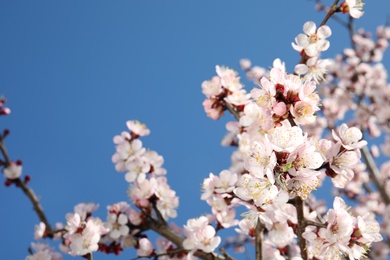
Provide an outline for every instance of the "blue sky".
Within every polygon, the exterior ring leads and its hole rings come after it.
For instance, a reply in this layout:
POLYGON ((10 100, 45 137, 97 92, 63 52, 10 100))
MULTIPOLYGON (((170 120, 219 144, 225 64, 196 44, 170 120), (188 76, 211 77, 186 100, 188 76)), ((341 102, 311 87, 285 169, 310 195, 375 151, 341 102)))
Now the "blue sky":
MULTIPOLYGON (((204 98, 201 92, 201 82, 215 75, 215 64, 226 65, 240 71, 238 61, 242 58, 250 58, 254 64, 269 68, 276 57, 285 61, 290 72, 300 57, 290 46, 297 34, 301 33, 304 22, 311 20, 319 24, 325 15, 314 11, 314 1, 231 1, 142 1, 130 0, 102 1, 98 0, 38 1, 0 1, 0 94, 6 97, 13 114, 1 118, 0 129, 8 128, 12 132, 5 142, 12 160, 23 160, 24 173, 33 176, 30 185, 39 197, 51 223, 64 222, 66 213, 72 211, 75 204, 82 202, 95 202, 101 205, 97 215, 105 219, 107 205, 127 200, 127 186, 123 174, 115 172, 111 159, 114 149, 112 137, 126 129, 125 121, 136 118, 151 128, 151 135, 143 139, 144 145, 164 156, 168 181, 180 198, 179 217, 174 221, 181 226, 186 220, 210 211, 206 203, 199 200, 201 183, 210 172, 217 173, 230 166, 230 149, 220 147, 220 141, 225 133, 225 123, 231 116, 216 122, 206 117, 201 104, 204 98)), ((4 259, 24 259, 33 236, 34 225, 39 223, 30 203, 19 189, 0 186, 0 223, 1 227, 0 248, 4 259)), ((389 15, 390 5, 389 0, 374 0, 365 5, 366 14, 356 23, 373 32, 377 25, 384 23, 389 15)), ((327 24, 332 28, 331 47, 322 57, 332 57, 349 44, 347 31, 332 20, 327 24)), ((128 259, 135 256, 135 250, 127 250, 119 257, 108 257, 99 253, 94 255, 94 259, 128 259)), ((389 55, 385 54, 384 64, 390 66, 389 55)), ((245 81, 248 90, 254 87, 252 83, 245 81)))

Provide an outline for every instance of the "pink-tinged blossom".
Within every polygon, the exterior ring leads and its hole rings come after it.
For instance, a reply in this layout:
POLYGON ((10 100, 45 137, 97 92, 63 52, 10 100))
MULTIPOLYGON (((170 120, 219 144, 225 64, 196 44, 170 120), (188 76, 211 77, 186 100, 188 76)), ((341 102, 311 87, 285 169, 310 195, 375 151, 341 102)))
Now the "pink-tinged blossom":
POLYGON ((237 196, 243 200, 247 201, 249 200, 253 200, 256 206, 263 207, 267 206, 267 204, 271 204, 278 194, 278 188, 274 185, 274 181, 267 179, 269 178, 264 178, 258 179, 248 174, 241 175, 241 177, 234 192, 237 196))
MULTIPOLYGON (((281 254, 279 249, 275 247, 271 241, 267 240, 265 240, 262 247, 263 253, 263 257, 264 259, 275 260, 284 260, 287 259, 283 256, 281 254)), ((294 258, 290 258, 291 260, 294 258)))
POLYGON ((38 240, 44 237, 44 232, 45 234, 46 227, 45 223, 41 222, 37 225, 35 225, 34 238, 36 240, 38 240))
POLYGON ((210 97, 216 96, 222 93, 223 89, 221 83, 220 77, 216 76, 215 76, 210 80, 204 81, 202 84, 202 93, 208 98, 212 98, 210 97))
POLYGON ((137 251, 137 256, 142 257, 149 257, 153 254, 154 250, 152 243, 146 238, 142 238, 139 240, 138 247, 139 247, 137 251))
POLYGON ((116 149, 120 159, 125 160, 132 160, 137 157, 142 155, 145 151, 145 148, 142 147, 142 141, 138 140, 140 139, 136 139, 129 142, 124 142, 117 146, 116 149))
POLYGON ((134 182, 135 185, 129 188, 128 195, 134 202, 134 204, 138 207, 148 207, 150 203, 149 198, 156 192, 157 186, 157 182, 156 178, 151 178, 149 179, 145 179, 141 181, 138 181, 134 182))
POLYGON ((203 192, 201 198, 202 200, 206 200, 210 198, 214 194, 220 194, 224 196, 224 197, 229 196, 225 194, 231 193, 234 189, 238 179, 237 174, 230 172, 232 171, 226 170, 224 170, 220 172, 219 176, 215 176, 215 175, 211 173, 209 174, 209 178, 204 179, 203 186, 202 184, 203 192))
MULTIPOLYGON (((235 121, 231 121, 226 123, 226 128, 228 131, 228 132, 224 137, 221 142, 222 147, 223 146, 227 146, 234 145, 237 143, 236 138, 237 136, 240 132, 241 128, 239 123, 235 121)), ((246 105, 245 109, 247 107, 246 105)))
POLYGON ((340 152, 341 143, 339 142, 332 146, 328 151, 327 156, 329 163, 330 169, 327 170, 327 175, 331 176, 334 186, 340 188, 344 188, 347 183, 350 182, 354 175, 352 168, 355 165, 360 162, 360 151, 358 150, 346 151, 340 152))
POLYGON ((74 212, 80 215, 81 220, 85 220, 95 211, 99 208, 99 205, 94 203, 78 203, 74 208, 74 212))
POLYGON ((229 209, 215 213, 213 214, 216 214, 216 218, 218 222, 221 226, 225 228, 229 228, 237 225, 239 220, 235 219, 236 215, 236 210, 233 208, 231 208, 229 209))
POLYGON ((364 244, 370 244, 374 242, 378 242, 383 240, 383 238, 379 231, 381 231, 379 223, 375 220, 375 216, 372 214, 368 213, 363 216, 357 216, 357 228, 354 233, 358 239, 358 241, 364 244))
POLYGON ((128 132, 123 131, 121 134, 122 135, 118 135, 114 136, 113 140, 114 144, 118 145, 124 142, 126 142, 130 141, 131 137, 130 133, 128 132))
POLYGON ((339 197, 335 197, 333 205, 333 209, 330 209, 326 217, 328 223, 326 228, 321 228, 319 232, 319 236, 324 239, 330 244, 341 244, 347 245, 350 239, 350 237, 353 231, 353 218, 347 211, 348 207, 345 203, 344 200, 339 197))
POLYGON ((110 230, 105 227, 103 223, 100 219, 91 217, 86 221, 80 221, 80 217, 76 212, 68 221, 67 225, 65 228, 68 232, 63 236, 70 241, 69 248, 70 249, 69 254, 74 255, 84 255, 98 250, 98 243, 102 235, 106 234, 110 230))
POLYGON ((143 221, 143 219, 141 213, 136 210, 132 209, 130 209, 129 212, 129 219, 131 224, 136 226, 142 223, 143 221))
POLYGON ((110 230, 108 234, 112 239, 116 240, 120 238, 120 237, 124 237, 128 235, 130 230, 128 226, 127 227, 128 220, 128 216, 124 213, 109 213, 107 217, 107 228, 110 230))
POLYGON ((220 172, 219 177, 216 176, 213 180, 214 187, 214 191, 217 193, 229 193, 233 191, 237 182, 237 174, 233 173, 228 170, 224 170, 220 172))
POLYGON ((183 243, 183 247, 188 250, 201 250, 207 253, 211 253, 217 248, 221 241, 221 239, 219 236, 215 236, 216 233, 214 228, 209 224, 207 217, 201 216, 203 217, 188 220, 186 225, 184 226, 184 230, 186 237, 183 243))
POLYGON ((162 168, 163 163, 164 165, 164 160, 163 156, 159 155, 156 151, 148 150, 142 156, 146 162, 150 165, 150 172, 151 174, 160 175, 165 175, 167 171, 166 170, 165 168, 162 168))
POLYGON ((150 165, 145 161, 144 157, 137 157, 132 160, 128 160, 125 164, 125 166, 128 171, 125 175, 125 180, 130 183, 135 181, 138 177, 140 181, 141 181, 146 178, 146 173, 148 173, 150 169, 150 165))
POLYGON ((365 256, 372 242, 382 241, 379 225, 373 217, 367 214, 363 217, 358 216, 357 218, 353 217, 348 211, 348 207, 340 197, 336 197, 333 204, 333 209, 329 210, 325 218, 327 226, 318 230, 313 226, 308 226, 302 236, 308 241, 308 252, 310 253, 310 257, 314 257, 322 259, 344 259, 344 257, 348 255, 350 259, 359 259, 365 256))
POLYGON ((276 222, 276 224, 275 222, 270 230, 269 229, 268 237, 271 242, 279 248, 283 248, 290 244, 292 244, 294 239, 296 236, 294 233, 293 228, 289 226, 287 222, 276 222))
POLYGON ((177 215, 176 209, 179 205, 179 199, 176 195, 176 192, 170 188, 165 177, 159 177, 161 178, 157 178, 157 185, 155 193, 158 199, 156 206, 159 211, 164 219, 167 220, 170 218, 175 218, 177 215))
POLYGON ((61 254, 57 252, 54 252, 54 249, 50 247, 46 244, 35 243, 31 243, 31 246, 35 251, 36 252, 26 257, 25 260, 61 260, 63 259, 61 254))
POLYGON ((240 234, 247 235, 253 237, 255 236, 256 230, 255 232, 257 222, 252 221, 250 218, 244 218, 240 220, 238 224, 239 228, 236 228, 235 231, 240 234))
POLYGON ((263 68, 258 66, 253 66, 255 67, 250 68, 246 73, 247 78, 253 81, 257 84, 258 84, 261 78, 267 74, 266 69, 263 68))
POLYGON ((303 135, 302 129, 296 126, 292 127, 288 124, 279 127, 275 128, 271 131, 270 130, 269 138, 272 144, 272 148, 277 152, 286 152, 290 153, 293 151, 306 140, 306 135, 303 135))
POLYGON ((82 220, 79 214, 77 213, 71 214, 67 214, 66 218, 67 220, 67 222, 66 229, 69 234, 73 234, 77 232, 79 227, 81 226, 82 220))
POLYGON ((303 169, 314 169, 312 170, 319 168, 324 162, 322 155, 318 152, 316 147, 308 142, 306 142, 300 146, 294 151, 291 153, 287 159, 287 163, 291 163, 291 166, 289 170, 289 173, 295 176, 299 174, 298 172, 303 169))
POLYGON ((259 113, 261 113, 260 107, 256 104, 252 102, 245 106, 243 115, 241 116, 239 121, 240 125, 244 126, 245 127, 251 125, 254 121, 258 119, 259 115, 259 113))
POLYGON ((331 34, 331 29, 326 25, 321 26, 317 30, 316 23, 309 21, 304 24, 303 28, 304 34, 299 34, 295 39, 295 43, 292 43, 292 47, 297 51, 300 52, 303 50, 307 56, 311 57, 319 55, 319 53, 328 49, 330 44, 328 40, 326 40, 331 34))
POLYGON ((360 0, 347 0, 340 5, 340 9, 345 15, 345 13, 349 13, 351 17, 355 18, 359 18, 365 13, 361 10, 363 10, 363 7, 364 3, 360 0))
POLYGON ((214 104, 219 104, 220 101, 219 101, 215 99, 205 99, 202 104, 207 115, 208 116, 214 120, 216 120, 220 118, 223 114, 224 108, 222 105, 216 105, 214 104))
POLYGON ((251 94, 252 97, 259 106, 265 108, 272 108, 276 102, 275 96, 276 94, 276 90, 275 86, 266 78, 264 76, 261 80, 261 89, 257 88, 252 89, 251 94))
POLYGON ((300 74, 298 75, 303 75, 303 79, 306 80, 311 81, 309 80, 314 80, 317 84, 325 80, 325 75, 328 71, 327 67, 330 65, 331 61, 328 59, 320 59, 316 56, 309 58, 306 62, 306 64, 297 64, 294 69, 295 73, 300 74))
POLYGON ((370 151, 371 155, 375 158, 378 158, 380 155, 380 151, 378 146, 374 144, 374 145, 371 146, 370 151))
POLYGON ((316 117, 314 114, 319 108, 314 104, 310 102, 300 101, 299 101, 294 104, 294 106, 291 106, 290 110, 291 114, 294 118, 294 120, 297 124, 302 125, 310 124, 314 122, 316 117))
POLYGON ((231 91, 234 91, 239 90, 243 88, 243 86, 240 81, 240 77, 237 76, 237 72, 227 67, 223 66, 218 66, 217 64, 216 69, 217 75, 220 77, 222 86, 227 89, 231 91))
POLYGON ((242 106, 245 105, 249 103, 250 94, 247 94, 246 90, 242 89, 238 90, 236 90, 230 94, 228 94, 226 98, 224 100, 228 103, 238 107, 238 106, 242 106))
POLYGON ((266 136, 262 141, 257 142, 253 142, 250 150, 250 154, 246 161, 246 169, 254 176, 258 178, 263 178, 266 176, 272 180, 274 179, 273 174, 273 170, 277 163, 276 156, 275 151, 274 153, 271 143, 266 136))
POLYGON ((145 124, 140 123, 138 120, 130 120, 126 122, 126 124, 128 128, 131 132, 137 136, 146 136, 150 134, 150 131, 145 124))
POLYGON ((340 197, 336 197, 333 203, 333 209, 330 209, 326 217, 328 223, 326 228, 320 228, 318 232, 316 227, 311 226, 307 227, 305 233, 304 231, 303 236, 308 242, 309 254, 317 258, 334 259, 342 259, 343 255, 349 253, 349 247, 348 247, 351 236, 353 232, 353 225, 354 219, 347 211, 347 207, 344 201, 340 197))
POLYGON ((245 71, 250 69, 251 67, 251 61, 248 59, 242 59, 238 62, 240 63, 240 67, 244 70, 245 70, 245 71))
POLYGON ((308 169, 303 169, 298 172, 296 172, 296 176, 292 175, 292 178, 287 179, 287 184, 286 186, 290 193, 294 195, 298 195, 301 199, 305 200, 310 193, 314 190, 320 185, 320 181, 318 177, 321 173, 321 172, 308 169))
POLYGON ((11 162, 8 166, 3 168, 3 173, 5 178, 12 180, 16 179, 20 177, 22 173, 22 165, 18 163, 12 162, 11 162))
POLYGON ((337 131, 333 130, 332 131, 332 135, 335 140, 341 143, 344 148, 349 150, 358 149, 359 149, 367 145, 367 144, 366 140, 358 141, 362 139, 362 132, 356 127, 349 127, 344 123, 339 127, 337 131))

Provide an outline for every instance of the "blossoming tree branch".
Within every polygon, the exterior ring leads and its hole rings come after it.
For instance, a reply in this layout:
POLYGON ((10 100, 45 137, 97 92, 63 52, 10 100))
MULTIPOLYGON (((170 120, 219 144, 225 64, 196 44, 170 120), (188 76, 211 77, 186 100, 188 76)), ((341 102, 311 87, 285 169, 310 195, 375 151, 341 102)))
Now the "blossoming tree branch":
MULTIPOLYGON (((105 219, 95 215, 98 205, 91 203, 81 203, 75 206, 73 212, 66 214, 64 224, 51 225, 35 193, 29 186, 30 176, 22 174, 22 161, 14 159, 7 151, 5 142, 9 138, 10 130, 3 130, 0 136, 1 164, 6 186, 20 188, 32 203, 39 220, 35 228, 35 241, 31 245, 27 259, 61 259, 64 254, 92 259, 96 251, 111 254, 127 254, 127 248, 136 248, 137 258, 168 259, 234 259, 228 249, 233 245, 239 253, 252 246, 256 259, 378 259, 386 259, 390 251, 390 161, 377 165, 376 160, 380 152, 379 147, 366 143, 364 136, 379 137, 390 131, 390 94, 386 71, 381 61, 390 37, 390 27, 378 27, 375 39, 368 32, 353 30, 353 21, 363 15, 363 3, 358 0, 348 0, 344 2, 335 1, 329 8, 318 2, 317 9, 326 15, 320 24, 308 20, 303 26, 303 32, 295 38, 292 47, 298 54, 294 73, 287 72, 284 62, 276 58, 269 71, 254 65, 247 59, 241 60, 241 67, 256 86, 249 93, 244 89, 237 72, 225 66, 216 66, 216 76, 202 83, 202 91, 206 98, 203 104, 207 116, 215 120, 230 112, 235 120, 227 123, 228 134, 223 138, 222 145, 235 147, 229 168, 211 174, 203 181, 201 198, 211 206, 211 213, 189 219, 182 228, 171 222, 177 215, 179 199, 175 191, 170 188, 163 157, 155 151, 145 148, 141 140, 151 133, 147 126, 136 120, 126 122, 128 130, 114 137, 115 152, 112 158, 116 171, 125 173, 123 178, 129 183, 128 200, 108 205, 105 219), (322 59, 320 55, 330 47, 331 28, 327 24, 328 19, 347 17, 347 22, 340 23, 349 31, 352 45, 334 59, 322 59), (325 177, 330 179, 336 191, 332 208, 328 209, 311 192, 320 188, 325 177), (236 233, 234 238, 225 239, 218 233, 223 229, 233 229, 236 233), (43 238, 61 241, 59 251, 42 242, 43 238), (157 242, 148 238, 150 231, 158 235, 157 242), (349 120, 345 113, 353 111, 354 117, 349 120)), ((0 100, 0 115, 9 115, 11 111, 4 98, 0 100)), ((390 156, 390 138, 386 137, 384 144, 380 147, 384 155, 390 156)))

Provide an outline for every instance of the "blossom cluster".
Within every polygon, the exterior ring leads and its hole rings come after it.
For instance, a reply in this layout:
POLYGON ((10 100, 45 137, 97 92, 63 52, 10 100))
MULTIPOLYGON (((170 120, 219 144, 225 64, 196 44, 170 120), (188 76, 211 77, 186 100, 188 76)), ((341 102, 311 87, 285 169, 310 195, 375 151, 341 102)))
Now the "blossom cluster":
POLYGON ((295 66, 295 72, 300 75, 309 80, 315 80, 317 83, 323 80, 325 74, 327 70, 327 66, 329 65, 329 60, 325 59, 323 60, 319 59, 320 53, 328 49, 330 45, 329 41, 325 39, 331 35, 331 30, 328 25, 323 25, 318 28, 314 22, 309 21, 304 24, 303 29, 304 33, 298 35, 295 39, 295 43, 292 43, 292 47, 301 54, 303 62, 295 66))
POLYGON ((217 77, 216 75, 210 80, 202 82, 202 91, 206 98, 203 104, 206 114, 211 118, 215 120, 222 116, 224 111, 230 106, 241 111, 243 107, 247 104, 249 97, 242 83, 241 83, 236 71, 224 66, 216 66, 217 77))
POLYGON ((66 252, 72 255, 80 255, 82 256, 94 252, 98 250, 99 246, 98 244, 102 235, 106 234, 109 230, 99 218, 92 217, 92 212, 96 210, 98 206, 92 203, 88 204, 82 204, 76 205, 74 213, 70 213, 66 215, 67 223, 65 227, 66 232, 63 236, 64 240, 64 243, 61 249, 66 252))
POLYGON ((209 224, 209 220, 204 216, 197 218, 193 219, 189 219, 184 227, 184 231, 187 238, 183 241, 184 248, 191 250, 190 257, 193 252, 199 249, 207 253, 213 252, 221 242, 221 237, 215 236, 216 232, 214 228, 209 224))
MULTIPOLYGON (((332 33, 325 20, 318 26, 310 20, 303 25, 303 32, 296 37, 292 47, 301 54, 301 59, 294 69, 295 74, 287 73, 285 63, 276 58, 270 71, 252 65, 246 58, 239 63, 249 78, 259 85, 247 93, 236 71, 225 66, 216 66, 216 76, 202 83, 202 91, 206 98, 203 104, 206 114, 213 119, 219 119, 228 109, 237 121, 225 124, 228 131, 221 145, 237 147, 232 156, 232 166, 216 175, 212 173, 203 181, 201 198, 211 207, 211 214, 189 219, 182 229, 167 221, 177 216, 178 198, 168 184, 163 157, 156 152, 145 148, 140 138, 151 134, 147 126, 135 120, 125 122, 129 130, 113 137, 116 150, 112 158, 116 171, 125 173, 124 178, 129 185, 128 198, 135 207, 124 201, 107 206, 106 222, 94 215, 99 205, 92 203, 81 203, 75 206, 73 212, 66 215, 66 224, 57 223, 54 230, 43 221, 35 227, 35 239, 49 238, 61 240, 60 250, 67 254, 91 259, 93 252, 120 254, 125 248, 134 247, 139 258, 180 259, 195 259, 200 255, 210 259, 227 259, 228 255, 219 256, 215 252, 222 242, 219 230, 234 227, 238 235, 233 241, 237 250, 244 251, 244 243, 256 241, 256 251, 260 248, 263 259, 361 259, 367 257, 383 260, 390 251, 382 237, 390 238, 390 197, 385 198, 390 192, 390 162, 383 163, 379 169, 374 169, 366 153, 367 141, 363 140, 365 131, 377 138, 383 130, 390 132, 389 96, 386 70, 381 62, 390 38, 390 28, 379 26, 376 41, 372 40, 369 34, 360 29, 352 38, 353 46, 334 59, 320 59, 320 54, 331 46, 328 40, 332 33), (323 202, 317 201, 313 194, 328 176, 337 192, 332 208, 327 210, 323 202), (339 124, 349 110, 355 110, 356 120, 339 124), (147 230, 152 230, 162 235, 154 245, 148 237, 147 230), (341 196, 357 202, 353 208, 348 206, 341 196), (237 217, 238 207, 245 208, 242 217, 237 217), (376 179, 376 189, 371 188, 369 179, 376 179), (329 136, 323 138, 325 128, 329 136), (381 218, 382 226, 378 222, 377 215, 381 218), (366 162, 360 161, 363 153, 366 162), (319 93, 316 86, 322 84, 319 93), (320 105, 320 93, 324 98, 320 105)), ((22 168, 21 161, 11 161, 5 156, 5 161, 0 161, 7 186, 13 183, 28 191, 28 178, 21 182, 22 168)), ((61 260, 62 256, 44 243, 32 243, 27 260, 47 259, 61 260)), ((346 0, 329 11, 347 13, 354 18, 361 18, 363 3, 359 0, 346 0)), ((390 155, 390 139, 388 136, 381 147, 383 155, 390 155)), ((0 98, 0 115, 7 115, 11 111, 4 106, 5 98, 0 98)), ((379 148, 373 146, 372 157, 379 156, 379 148)), ((5 131, 0 136, 1 143, 9 132, 5 131)), ((34 201, 34 207, 39 208, 38 202, 34 201)))
POLYGON ((61 260, 63 259, 61 254, 57 252, 55 252, 53 248, 49 247, 47 244, 39 243, 31 243, 31 249, 32 247, 35 251, 34 253, 26 257, 26 260, 40 260, 44 259, 51 260, 61 260))
POLYGON ((383 56, 383 52, 387 49, 390 36, 390 28, 381 26, 377 30, 377 39, 374 41, 369 34, 360 29, 353 37, 354 48, 345 49, 343 56, 339 55, 334 59, 328 68, 329 72, 327 77, 327 81, 321 88, 321 93, 323 96, 323 114, 328 120, 328 124, 331 128, 338 120, 344 119, 348 111, 355 111, 355 123, 360 128, 368 131, 370 135, 376 137, 380 135, 382 130, 390 131, 388 124, 390 117, 387 107, 389 105, 388 78, 388 74, 382 62, 383 56))
POLYGON ((165 220, 177 217, 176 209, 179 203, 179 200, 175 192, 169 186, 165 177, 166 171, 162 166, 164 161, 163 157, 154 151, 148 150, 142 146, 142 141, 137 137, 149 135, 150 131, 146 126, 135 120, 126 122, 130 132, 123 132, 113 138, 116 145, 116 153, 112 156, 112 160, 115 165, 116 170, 120 172, 127 171, 125 177, 126 181, 130 183, 130 187, 128 193, 129 197, 133 200, 135 206, 145 210, 149 211, 152 205, 151 203, 156 203, 157 208, 165 220))
POLYGON ((368 248, 370 248, 371 243, 380 241, 383 239, 379 232, 380 232, 380 227, 378 223, 375 219, 374 215, 368 213, 364 215, 355 217, 348 212, 348 207, 340 197, 336 197, 333 204, 333 209, 329 210, 325 218, 327 226, 320 228, 313 226, 308 226, 302 236, 309 242, 308 252, 310 257, 330 259, 342 259, 347 256, 351 259, 360 259, 366 256, 368 248))

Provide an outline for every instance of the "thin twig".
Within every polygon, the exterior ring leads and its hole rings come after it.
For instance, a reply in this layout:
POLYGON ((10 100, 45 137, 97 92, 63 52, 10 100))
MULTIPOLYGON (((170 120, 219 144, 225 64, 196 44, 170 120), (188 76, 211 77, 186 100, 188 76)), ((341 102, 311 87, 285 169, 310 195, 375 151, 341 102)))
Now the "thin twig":
POLYGON ((304 220, 305 226, 311 225, 312 226, 320 227, 321 228, 325 228, 327 225, 326 224, 313 221, 309 220, 305 220, 305 222, 304 220))
POLYGON ((355 43, 353 39, 354 32, 354 28, 353 24, 354 18, 351 16, 349 16, 348 29, 350 37, 351 43, 352 48, 355 49, 356 46, 355 43))
POLYGON ((340 0, 335 0, 332 6, 331 6, 329 11, 321 23, 319 27, 326 24, 330 17, 338 10, 337 5, 339 1, 340 0))
POLYGON ((7 150, 4 143, 3 142, 3 138, 4 137, 0 136, 0 149, 4 157, 5 161, 4 164, 5 162, 5 167, 8 167, 10 165, 10 161, 7 150))
MULTIPOLYGON (((24 193, 29 199, 33 205, 34 210, 36 213, 40 221, 44 223, 46 227, 46 232, 50 234, 52 233, 52 229, 50 224, 49 223, 41 205, 40 205, 38 197, 35 195, 34 191, 30 188, 19 178, 13 180, 13 182, 16 186, 17 187, 21 188, 24 193)), ((0 149, 2 153, 5 160, 5 165, 6 167, 10 165, 11 161, 10 161, 8 153, 2 138, 0 138, 0 149)))
POLYGON ((390 205, 390 199, 389 195, 386 191, 380 179, 380 172, 376 165, 376 164, 372 156, 367 147, 368 146, 364 146, 364 147, 360 149, 366 163, 370 178, 376 186, 378 190, 386 205, 390 205))

